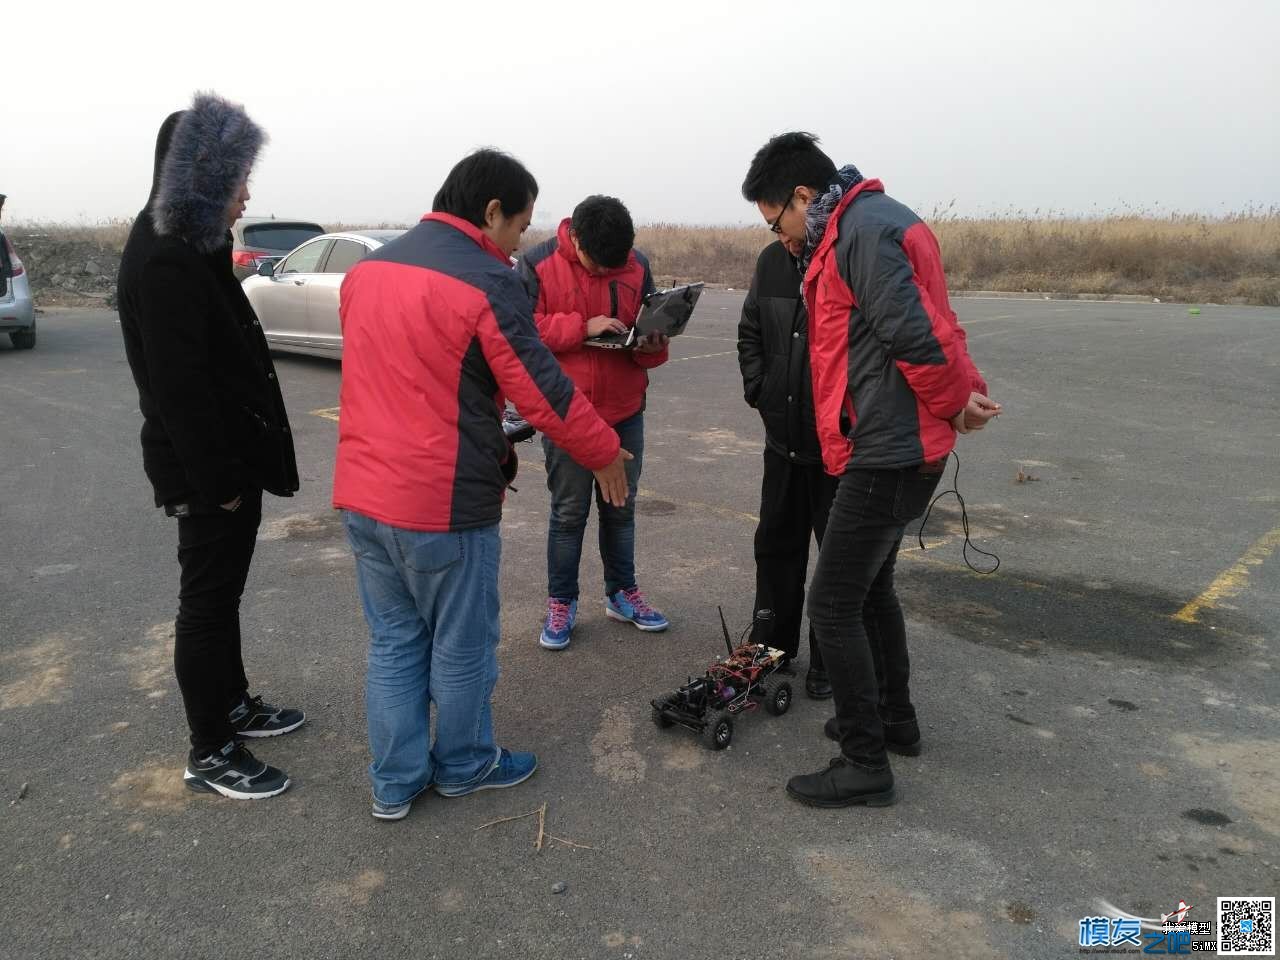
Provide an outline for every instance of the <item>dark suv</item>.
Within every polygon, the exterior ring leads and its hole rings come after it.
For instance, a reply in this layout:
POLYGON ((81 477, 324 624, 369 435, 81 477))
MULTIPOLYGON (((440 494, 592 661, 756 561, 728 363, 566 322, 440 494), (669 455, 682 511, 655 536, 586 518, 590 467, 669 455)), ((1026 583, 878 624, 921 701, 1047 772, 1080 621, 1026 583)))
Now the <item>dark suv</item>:
POLYGON ((314 222, 256 217, 243 217, 232 227, 233 239, 232 257, 234 275, 241 280, 256 274, 261 263, 273 263, 306 241, 325 233, 324 228, 314 222))

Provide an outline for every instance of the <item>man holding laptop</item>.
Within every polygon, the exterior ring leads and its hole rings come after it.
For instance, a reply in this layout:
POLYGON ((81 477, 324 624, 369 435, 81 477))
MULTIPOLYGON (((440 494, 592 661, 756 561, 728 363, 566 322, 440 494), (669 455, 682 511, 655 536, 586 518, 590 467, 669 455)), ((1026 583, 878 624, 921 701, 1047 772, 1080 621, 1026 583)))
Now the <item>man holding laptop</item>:
MULTIPOLYGON (((520 260, 519 269, 534 304, 534 317, 540 336, 565 371, 634 458, 627 462, 628 496, 624 507, 611 506, 595 493, 605 585, 605 612, 610 618, 631 623, 644 631, 665 631, 668 619, 651 607, 637 585, 634 562, 634 505, 643 456, 643 415, 649 370, 668 361, 668 337, 659 331, 637 338, 632 332, 646 297, 656 291, 647 259, 633 248, 634 228, 628 209, 615 197, 591 196, 581 202, 553 237, 529 250, 520 260)), ((567 648, 577 613, 579 592, 578 575, 583 539, 593 493, 594 477, 545 435, 543 441, 551 503, 548 539, 548 609, 539 644, 548 650, 567 648)))

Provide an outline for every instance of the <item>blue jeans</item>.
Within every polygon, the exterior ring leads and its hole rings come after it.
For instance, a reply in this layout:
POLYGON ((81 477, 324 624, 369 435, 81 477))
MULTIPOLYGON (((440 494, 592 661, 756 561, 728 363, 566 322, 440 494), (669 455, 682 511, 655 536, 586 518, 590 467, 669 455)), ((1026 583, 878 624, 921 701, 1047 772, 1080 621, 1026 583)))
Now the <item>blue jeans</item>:
POLYGON ((549 596, 565 599, 577 599, 579 595, 578 574, 584 535, 594 489, 598 519, 600 556, 603 563, 606 595, 636 587, 634 560, 635 538, 635 502, 643 456, 643 413, 638 413, 614 426, 622 447, 632 454, 633 459, 625 464, 628 486, 628 495, 625 507, 614 507, 602 499, 592 471, 580 465, 544 435, 542 440, 546 461, 547 484, 551 497, 547 552, 549 596))
POLYGON ((498 580, 501 545, 498 525, 454 533, 429 533, 396 528, 352 511, 343 511, 346 532, 356 559, 358 589, 371 635, 366 690, 369 743, 373 759, 369 769, 375 800, 392 805, 411 799, 431 784, 469 785, 486 777, 500 757, 492 733, 490 698, 497 679, 500 607, 498 580), (430 705, 435 705, 435 741, 430 741, 430 705))

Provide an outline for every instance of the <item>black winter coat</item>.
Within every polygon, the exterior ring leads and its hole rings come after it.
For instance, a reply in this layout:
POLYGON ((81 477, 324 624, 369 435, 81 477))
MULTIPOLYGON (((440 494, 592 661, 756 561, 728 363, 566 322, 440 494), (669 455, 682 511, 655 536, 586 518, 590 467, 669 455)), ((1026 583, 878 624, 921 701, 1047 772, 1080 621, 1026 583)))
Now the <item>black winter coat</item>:
POLYGON ((7 288, 7 284, 12 275, 12 264, 8 253, 8 249, 4 233, 0 230, 0 295, 4 294, 7 288))
POLYGON ((198 97, 192 109, 171 115, 162 126, 156 148, 155 178, 148 203, 135 221, 124 251, 118 278, 118 308, 128 361, 138 390, 144 470, 152 483, 157 506, 191 501, 206 506, 228 502, 257 487, 287 497, 299 487, 292 437, 278 381, 261 327, 232 269, 225 213, 263 138, 238 108, 212 97, 198 97))
POLYGON ((822 463, 816 427, 808 350, 807 315, 800 292, 801 279, 797 263, 780 242, 773 242, 761 252, 738 326, 738 350, 746 403, 758 410, 765 425, 767 447, 796 464, 815 465, 822 463))

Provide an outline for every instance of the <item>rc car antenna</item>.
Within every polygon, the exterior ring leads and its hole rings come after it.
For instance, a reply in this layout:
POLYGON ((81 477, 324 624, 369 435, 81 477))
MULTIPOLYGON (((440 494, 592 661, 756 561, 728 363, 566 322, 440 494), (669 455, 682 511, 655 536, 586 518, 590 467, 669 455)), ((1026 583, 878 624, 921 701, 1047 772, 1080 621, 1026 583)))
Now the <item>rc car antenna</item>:
POLYGON ((722 608, 718 605, 717 609, 721 620, 723 634, 729 656, 733 657, 733 646, 724 616, 722 608))

